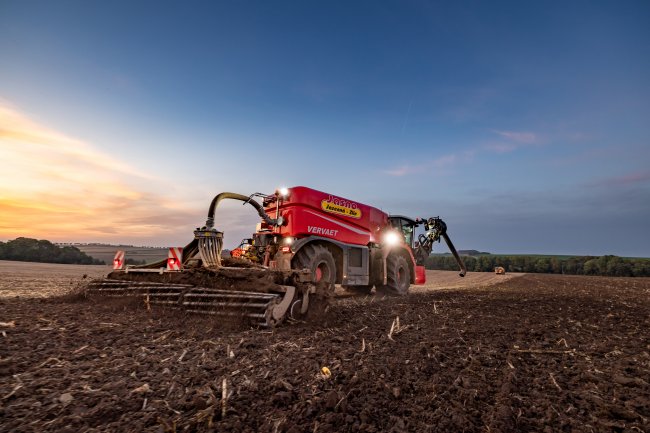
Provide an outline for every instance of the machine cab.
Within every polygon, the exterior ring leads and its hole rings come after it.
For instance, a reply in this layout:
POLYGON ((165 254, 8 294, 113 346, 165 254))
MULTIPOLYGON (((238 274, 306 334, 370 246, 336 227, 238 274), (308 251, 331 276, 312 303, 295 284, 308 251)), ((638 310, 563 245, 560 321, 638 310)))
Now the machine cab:
POLYGON ((390 215, 389 218, 390 223, 393 228, 399 230, 403 234, 405 242, 413 249, 415 246, 415 227, 418 225, 415 220, 405 216, 397 215, 390 215))

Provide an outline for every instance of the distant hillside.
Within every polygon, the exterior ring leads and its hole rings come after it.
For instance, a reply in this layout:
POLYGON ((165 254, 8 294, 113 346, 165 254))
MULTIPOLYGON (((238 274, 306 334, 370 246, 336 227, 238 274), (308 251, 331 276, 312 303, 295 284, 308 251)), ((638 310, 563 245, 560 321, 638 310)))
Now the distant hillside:
MULTIPOLYGON (((168 254, 168 247, 154 247, 123 245, 117 245, 93 243, 87 243, 85 244, 65 244, 74 246, 87 254, 104 261, 109 264, 113 261, 116 251, 121 250, 125 252, 127 264, 142 264, 155 262, 167 258, 168 254)), ((230 249, 225 249, 221 252, 223 257, 230 257, 230 249)))
POLYGON ((113 261, 116 251, 120 250, 125 251, 125 257, 128 264, 138 264, 149 263, 161 260, 167 257, 168 253, 168 249, 163 247, 150 247, 102 244, 72 244, 78 249, 91 256, 109 263, 113 261))
POLYGON ((475 250, 458 250, 458 253, 461 255, 474 256, 486 255, 490 255, 492 253, 488 252, 482 252, 475 250))
POLYGON ((105 264, 104 260, 99 260, 90 256, 73 246, 58 246, 47 240, 39 240, 30 238, 21 237, 7 242, 0 242, 0 260, 7 260, 33 262, 71 264, 105 264))

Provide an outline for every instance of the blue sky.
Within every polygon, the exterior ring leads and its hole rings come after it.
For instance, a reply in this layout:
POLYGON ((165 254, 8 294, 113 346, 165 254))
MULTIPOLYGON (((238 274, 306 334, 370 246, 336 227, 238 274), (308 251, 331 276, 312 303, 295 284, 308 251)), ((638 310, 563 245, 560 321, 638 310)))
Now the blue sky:
MULTIPOLYGON (((279 185, 307 185, 403 215, 444 217, 456 246, 502 253, 612 254, 650 257, 650 4, 642 1, 610 2, 168 2, 0 1, 0 154, 5 168, 0 177, 0 239, 31 235, 55 240, 125 242, 155 245, 182 244, 191 237, 191 229, 202 224, 212 195, 225 190, 244 193, 271 192, 279 185)), ((256 213, 231 203, 220 213, 228 247, 254 229, 256 213)))

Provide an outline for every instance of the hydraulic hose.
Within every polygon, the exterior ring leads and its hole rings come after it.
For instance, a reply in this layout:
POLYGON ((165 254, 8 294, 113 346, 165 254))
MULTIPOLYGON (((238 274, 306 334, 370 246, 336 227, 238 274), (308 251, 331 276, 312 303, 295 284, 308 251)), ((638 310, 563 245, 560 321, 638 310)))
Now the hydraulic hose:
POLYGON ((432 244, 441 238, 442 236, 460 268, 459 276, 464 277, 467 271, 464 263, 458 253, 447 233, 447 226, 445 222, 438 217, 432 217, 427 220, 425 224, 425 228, 431 231, 427 232, 428 237, 423 235, 419 237, 420 246, 416 252, 416 256, 422 265, 432 250, 432 244))
POLYGON ((206 228, 210 229, 214 227, 214 219, 215 211, 219 203, 224 199, 230 199, 239 200, 249 204, 255 208, 262 219, 267 223, 271 225, 279 225, 278 220, 270 218, 261 205, 251 197, 235 193, 223 192, 214 197, 210 205, 206 224, 206 228))
POLYGON ((464 277, 466 273, 466 268, 451 240, 445 231, 441 233, 441 235, 444 239, 447 244, 449 249, 453 255, 462 271, 459 272, 459 276, 464 277))

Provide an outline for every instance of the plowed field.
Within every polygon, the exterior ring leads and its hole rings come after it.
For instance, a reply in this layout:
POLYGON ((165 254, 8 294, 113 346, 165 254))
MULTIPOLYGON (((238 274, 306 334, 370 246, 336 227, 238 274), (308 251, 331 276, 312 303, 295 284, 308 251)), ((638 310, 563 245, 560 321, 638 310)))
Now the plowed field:
MULTIPOLYGON (((271 331, 226 328, 212 320, 120 304, 56 298, 0 298, 0 431, 240 431, 291 432, 386 431, 493 432, 497 431, 650 432, 650 279, 639 279, 534 275, 496 277, 491 274, 470 274, 465 287, 439 285, 402 298, 353 297, 337 300, 323 317, 308 323, 290 323, 271 331), (479 277, 495 282, 485 287, 479 277)), ((456 283, 452 273, 431 273, 427 277, 456 283)), ((12 277, 17 290, 26 290, 16 275, 12 277)), ((44 284, 34 279, 25 284, 44 284)))

